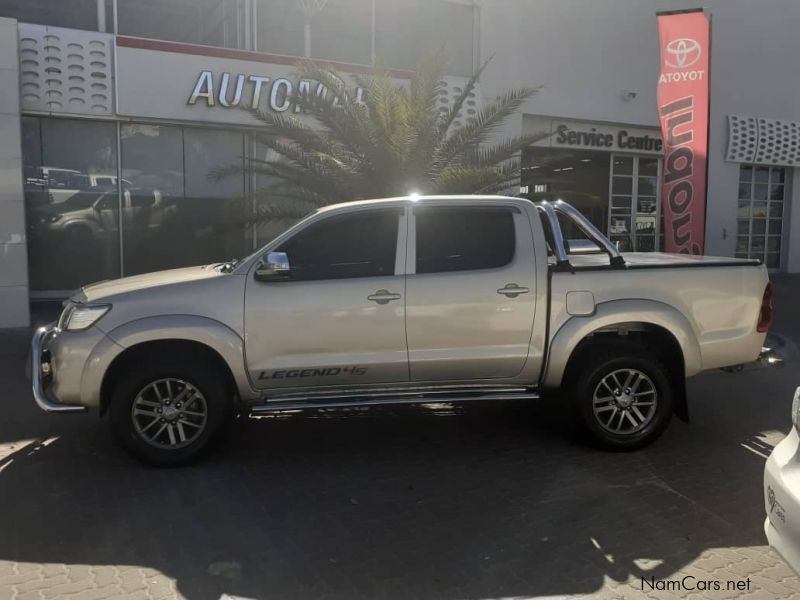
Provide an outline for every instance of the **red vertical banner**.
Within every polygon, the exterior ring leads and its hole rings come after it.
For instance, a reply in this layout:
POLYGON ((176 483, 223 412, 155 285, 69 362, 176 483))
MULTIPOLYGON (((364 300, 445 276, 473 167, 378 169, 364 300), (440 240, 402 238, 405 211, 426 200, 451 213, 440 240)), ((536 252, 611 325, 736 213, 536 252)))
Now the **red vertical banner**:
POLYGON ((658 14, 661 55, 661 63, 657 95, 659 116, 665 150, 661 199, 664 218, 666 251, 687 254, 702 254, 704 247, 708 136, 710 24, 702 10, 658 14))

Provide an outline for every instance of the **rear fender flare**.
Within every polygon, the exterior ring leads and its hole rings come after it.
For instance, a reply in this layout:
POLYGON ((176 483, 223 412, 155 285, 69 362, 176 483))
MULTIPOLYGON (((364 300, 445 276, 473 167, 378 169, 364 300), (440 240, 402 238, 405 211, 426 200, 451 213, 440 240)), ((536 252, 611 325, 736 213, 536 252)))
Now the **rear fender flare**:
POLYGON ((592 333, 604 328, 625 323, 641 323, 658 326, 670 332, 677 341, 682 351, 686 377, 696 374, 702 370, 701 352, 694 329, 689 321, 680 311, 669 305, 660 302, 645 300, 621 300, 598 304, 594 315, 590 317, 572 317, 552 336, 545 370, 542 380, 542 388, 555 389, 560 387, 564 373, 572 353, 583 339, 592 333))

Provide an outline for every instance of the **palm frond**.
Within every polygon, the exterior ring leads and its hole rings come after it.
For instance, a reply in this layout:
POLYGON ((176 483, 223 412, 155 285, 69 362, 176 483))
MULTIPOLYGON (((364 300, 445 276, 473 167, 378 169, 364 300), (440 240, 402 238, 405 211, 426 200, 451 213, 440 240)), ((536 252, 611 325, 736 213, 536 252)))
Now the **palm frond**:
POLYGON ((446 164, 456 156, 465 153, 470 146, 482 143, 507 119, 519 109, 539 88, 522 88, 509 90, 497 100, 482 108, 476 117, 470 120, 462 127, 454 132, 443 142, 439 158, 446 164))
POLYGON ((397 84, 388 70, 380 68, 372 75, 342 74, 323 62, 302 61, 295 74, 309 93, 295 92, 296 113, 281 113, 249 109, 256 125, 252 131, 259 148, 269 150, 257 157, 248 157, 243 165, 222 165, 209 175, 214 180, 247 171, 268 182, 264 189, 241 199, 244 217, 256 222, 285 217, 295 218, 313 208, 343 200, 404 194, 413 190, 423 193, 485 193, 512 188, 519 183, 519 154, 524 148, 544 138, 547 134, 532 134, 489 143, 500 127, 539 88, 512 90, 482 107, 475 118, 456 130, 453 125, 474 93, 478 80, 491 60, 487 60, 467 82, 447 111, 439 108, 445 69, 444 49, 427 58, 408 83, 397 84), (353 89, 354 83, 365 91, 360 96, 353 89))
POLYGON ((496 165, 511 159, 523 150, 544 139, 551 137, 551 132, 544 132, 515 137, 500 142, 492 146, 484 148, 478 148, 471 158, 471 164, 480 165, 496 165))
POLYGON ((473 92, 481 75, 495 56, 493 55, 486 59, 480 67, 468 80, 459 96, 455 100, 442 120, 440 124, 439 131, 440 136, 444 139, 458 116, 467 100, 473 92))

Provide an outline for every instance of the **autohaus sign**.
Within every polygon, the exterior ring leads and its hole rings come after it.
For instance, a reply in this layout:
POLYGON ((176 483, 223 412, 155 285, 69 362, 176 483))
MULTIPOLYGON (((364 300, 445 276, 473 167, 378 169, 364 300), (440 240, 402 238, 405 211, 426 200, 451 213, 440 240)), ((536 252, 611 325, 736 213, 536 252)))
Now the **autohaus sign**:
MULTIPOLYGON (((192 91, 186 102, 190 107, 199 104, 209 107, 234 108, 267 108, 275 112, 300 111, 297 98, 313 96, 325 97, 328 91, 325 86, 318 82, 304 79, 297 81, 281 76, 273 78, 267 76, 252 74, 234 74, 223 72, 216 75, 210 70, 202 70, 197 78, 192 91)), ((355 89, 356 102, 362 102, 364 89, 359 87, 355 89)))
MULTIPOLYGON (((329 95, 330 91, 318 82, 298 76, 296 64, 276 57, 226 49, 212 49, 190 45, 117 36, 115 57, 116 113, 122 117, 151 119, 170 122, 199 122, 205 124, 252 126, 254 121, 247 109, 255 107, 278 114, 295 114, 303 116, 297 105, 297 98, 329 95)), ((364 99, 365 91, 352 86, 351 92, 357 100, 364 99)))

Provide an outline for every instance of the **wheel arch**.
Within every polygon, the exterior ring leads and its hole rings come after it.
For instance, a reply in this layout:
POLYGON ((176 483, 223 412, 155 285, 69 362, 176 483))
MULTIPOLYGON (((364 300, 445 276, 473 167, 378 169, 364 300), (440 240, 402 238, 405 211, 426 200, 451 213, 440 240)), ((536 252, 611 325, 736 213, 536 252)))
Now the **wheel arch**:
POLYGON ((241 399, 251 399, 255 393, 250 385, 244 364, 244 345, 241 337, 223 324, 212 319, 182 315, 174 315, 142 319, 125 324, 108 332, 108 338, 114 342, 116 352, 109 358, 110 352, 101 353, 94 362, 91 358, 86 364, 92 366, 88 372, 84 372, 82 387, 96 396, 94 404, 98 404, 102 415, 106 410, 111 389, 118 376, 124 371, 123 367, 142 354, 162 351, 191 352, 207 358, 217 366, 234 393, 241 399))
POLYGON ((702 370, 700 349, 694 331, 687 318, 673 307, 657 302, 621 301, 599 305, 596 314, 589 318, 571 318, 553 336, 541 387, 549 389, 560 388, 570 371, 580 366, 582 357, 595 345, 611 338, 616 339, 620 338, 638 342, 649 349, 668 366, 675 399, 675 412, 680 419, 688 420, 688 409, 686 401, 685 378, 702 370))
POLYGON ((160 354, 172 355, 174 353, 190 355, 200 360, 206 360, 213 365, 223 379, 225 386, 234 396, 237 392, 236 382, 228 365, 219 353, 208 345, 195 341, 183 339, 160 339, 140 343, 125 349, 112 361, 103 378, 100 389, 100 414, 104 415, 108 408, 112 392, 121 375, 125 373, 128 368, 145 357, 151 357, 160 354))

